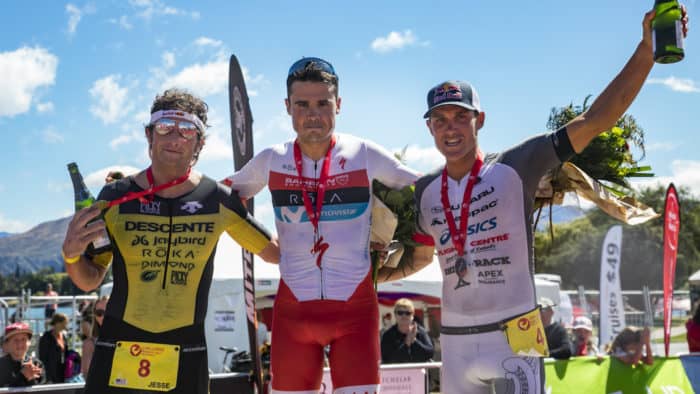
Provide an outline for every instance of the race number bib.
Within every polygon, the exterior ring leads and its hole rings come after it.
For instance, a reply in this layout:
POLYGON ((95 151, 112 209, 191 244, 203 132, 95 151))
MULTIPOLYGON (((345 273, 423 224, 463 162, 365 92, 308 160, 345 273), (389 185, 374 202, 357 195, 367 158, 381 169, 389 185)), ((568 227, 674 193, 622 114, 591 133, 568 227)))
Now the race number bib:
POLYGON ((180 346, 174 345, 140 342, 117 341, 109 381, 110 386, 114 387, 156 391, 170 391, 176 387, 179 362, 180 346))
POLYGON ((548 347, 540 315, 539 306, 533 310, 510 320, 505 323, 505 334, 509 344, 513 352, 518 355, 541 357, 545 357, 549 356, 548 347))

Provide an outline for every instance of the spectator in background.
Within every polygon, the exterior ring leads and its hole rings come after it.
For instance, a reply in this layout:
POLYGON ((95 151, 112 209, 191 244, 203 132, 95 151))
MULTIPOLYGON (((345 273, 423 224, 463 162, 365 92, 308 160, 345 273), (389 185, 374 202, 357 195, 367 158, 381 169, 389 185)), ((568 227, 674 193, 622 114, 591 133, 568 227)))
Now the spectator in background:
POLYGON ((572 346, 566 329, 561 323, 552 321, 552 318, 554 313, 553 308, 555 305, 551 299, 546 297, 541 297, 538 302, 542 321, 549 350, 549 356, 556 359, 567 359, 571 357, 572 353, 572 346))
POLYGON ((3 351, 7 353, 0 360, 0 387, 25 387, 43 383, 45 379, 42 363, 34 357, 27 355, 33 333, 28 324, 21 322, 6 325, 2 342, 3 351))
POLYGON ((402 298, 397 300, 394 306, 394 312, 397 323, 383 333, 381 340, 381 353, 382 363, 395 363, 424 362, 428 361, 432 358, 434 351, 432 343, 424 328, 413 320, 415 311, 413 303, 408 298, 402 298))
POLYGON ((615 337, 608 351, 610 355, 626 365, 634 366, 642 362, 647 365, 651 365, 654 363, 650 340, 650 331, 648 327, 640 328, 632 326, 627 326, 615 337))
POLYGON ((579 316, 574 319, 572 330, 573 330, 572 346, 573 356, 596 356, 599 352, 592 334, 593 327, 592 326, 592 322, 587 316, 579 316))
POLYGON ((41 337, 39 343, 39 357, 43 363, 45 368, 47 381, 49 383, 63 383, 65 379, 64 375, 65 371, 65 364, 68 348, 65 332, 68 325, 68 319, 66 315, 62 313, 55 313, 50 321, 51 329, 46 331, 41 337))
POLYGON ((100 330, 102 325, 109 296, 101 296, 94 304, 91 315, 91 328, 89 336, 82 342, 82 353, 81 372, 85 380, 87 378, 88 373, 95 347, 95 344, 99 336, 100 330))
POLYGON ((686 335, 689 351, 690 352, 700 352, 700 301, 695 302, 693 317, 689 319, 686 323, 686 335))
MULTIPOLYGON (((55 313, 57 309, 57 299, 53 299, 48 301, 45 307, 45 315, 46 323, 45 328, 49 327, 48 326, 48 321, 52 318, 55 313)), ((50 297, 58 297, 58 293, 53 289, 53 285, 49 282, 46 286, 45 296, 50 297)))

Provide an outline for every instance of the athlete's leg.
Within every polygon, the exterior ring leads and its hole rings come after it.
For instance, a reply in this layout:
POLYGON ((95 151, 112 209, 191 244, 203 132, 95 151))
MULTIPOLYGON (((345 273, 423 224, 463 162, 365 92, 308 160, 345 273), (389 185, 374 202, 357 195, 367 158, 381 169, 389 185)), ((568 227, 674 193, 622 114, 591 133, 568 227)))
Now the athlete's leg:
MULTIPOLYGON (((317 394, 321 384, 323 369, 323 347, 314 336, 309 325, 309 317, 304 314, 305 307, 295 299, 285 284, 281 282, 276 299, 274 309, 271 350, 271 394, 317 394)), ((307 311, 314 308, 306 307, 307 311)))
POLYGON ((380 380, 379 376, 380 354, 378 330, 379 320, 378 306, 374 302, 361 306, 355 305, 351 306, 342 318, 344 322, 341 326, 342 336, 331 342, 329 361, 334 390, 334 394, 357 393, 371 393, 378 392, 380 380))

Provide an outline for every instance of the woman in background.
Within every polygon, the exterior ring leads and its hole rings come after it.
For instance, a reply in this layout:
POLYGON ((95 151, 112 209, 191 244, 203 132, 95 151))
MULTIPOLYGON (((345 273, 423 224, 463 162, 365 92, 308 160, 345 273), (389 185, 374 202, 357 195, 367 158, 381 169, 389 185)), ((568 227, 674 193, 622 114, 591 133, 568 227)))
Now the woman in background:
POLYGON ((634 366, 642 362, 647 365, 652 365, 654 361, 651 348, 650 335, 650 331, 648 327, 640 328, 629 326, 623 329, 615 338, 612 343, 608 352, 611 356, 623 363, 630 366, 634 366))
POLYGON ((95 302, 92 312, 92 320, 90 336, 83 341, 82 355, 81 372, 84 378, 88 378, 87 377, 95 346, 95 343, 98 337, 103 321, 106 307, 109 297, 107 296, 103 296, 95 302))

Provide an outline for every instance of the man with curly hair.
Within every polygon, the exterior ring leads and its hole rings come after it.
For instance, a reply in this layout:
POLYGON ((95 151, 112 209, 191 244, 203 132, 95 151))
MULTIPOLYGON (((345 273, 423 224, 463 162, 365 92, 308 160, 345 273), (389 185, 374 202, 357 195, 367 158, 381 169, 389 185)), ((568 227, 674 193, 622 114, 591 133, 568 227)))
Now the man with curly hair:
POLYGON ((96 342, 85 389, 86 393, 114 393, 156 391, 187 394, 208 392, 208 370, 204 326, 209 290, 212 280, 215 249, 220 235, 225 231, 242 246, 269 261, 279 260, 278 243, 243 207, 237 193, 192 169, 204 145, 208 109, 205 102, 185 91, 171 88, 155 98, 145 130, 152 165, 137 174, 113 181, 104 186, 98 198, 110 204, 95 204, 76 213, 69 225, 62 249, 67 272, 76 285, 87 292, 101 284, 110 263, 114 277, 112 294, 107 305, 99 338, 96 342), (85 250, 106 229, 109 235, 112 247, 85 250), (87 223, 99 217, 97 224, 87 223))

